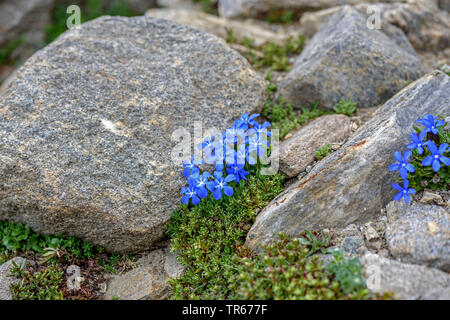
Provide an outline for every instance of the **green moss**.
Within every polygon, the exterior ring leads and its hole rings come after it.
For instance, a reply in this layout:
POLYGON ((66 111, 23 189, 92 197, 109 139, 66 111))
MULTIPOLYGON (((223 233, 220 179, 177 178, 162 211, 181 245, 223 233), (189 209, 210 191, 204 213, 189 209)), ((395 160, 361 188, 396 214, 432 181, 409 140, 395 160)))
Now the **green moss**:
POLYGON ((168 228, 168 233, 171 238, 172 248, 178 253, 180 262, 188 268, 185 273, 180 279, 171 280, 172 290, 172 298, 177 299, 227 299, 231 293, 228 281, 234 270, 232 259, 233 255, 242 248, 247 233, 255 219, 258 210, 264 207, 277 195, 282 191, 283 176, 278 174, 270 176, 261 176, 257 174, 248 177, 248 181, 241 181, 240 185, 236 187, 234 195, 217 201, 209 197, 202 200, 198 206, 192 207, 183 206, 175 212, 168 228))
POLYGON ((333 107, 334 111, 338 114, 342 114, 346 115, 350 117, 354 115, 356 111, 356 103, 354 102, 350 99, 342 99, 333 107))
POLYGON ((210 0, 192 0, 193 3, 200 4, 201 6, 202 11, 206 13, 218 16, 219 15, 217 6, 217 2, 214 2, 210 0))
POLYGON ((330 150, 331 146, 332 145, 328 144, 327 145, 322 147, 317 150, 315 156, 317 160, 320 160, 327 156, 330 150))
POLYGON ((18 282, 11 285, 10 288, 14 300, 63 300, 63 292, 60 287, 64 276, 64 271, 58 268, 57 264, 53 264, 45 267, 39 266, 41 267, 30 268, 23 265, 19 266, 15 264, 14 265, 11 271, 11 275, 19 280, 18 282))
MULTIPOLYGON (((273 84, 269 84, 268 89, 268 99, 265 104, 262 115, 270 121, 272 125, 272 127, 280 130, 280 138, 282 138, 288 134, 292 130, 308 122, 309 121, 326 114, 331 114, 332 112, 318 109, 318 103, 314 104, 311 109, 307 108, 302 108, 302 110, 294 111, 291 103, 288 103, 283 96, 276 103, 274 96, 277 90, 277 86, 273 84)), ((267 79, 270 80, 270 73, 267 79)))
POLYGON ((21 37, 7 44, 4 48, 0 48, 0 65, 10 63, 14 63, 14 61, 12 61, 10 57, 14 50, 18 47, 24 42, 24 39, 25 38, 21 37))
MULTIPOLYGON (((247 49, 245 52, 241 52, 253 66, 256 69, 269 69, 275 71, 288 71, 291 67, 291 63, 289 59, 299 54, 303 49, 306 42, 306 36, 300 35, 297 37, 289 37, 283 45, 280 45, 272 42, 268 42, 262 45, 258 46, 255 45, 253 40, 249 38, 244 38, 242 43, 238 43, 247 49)), ((237 43, 236 39, 232 30, 229 30, 227 39, 228 43, 237 43)))
POLYGON ((249 255, 234 258, 237 271, 230 281, 230 287, 235 292, 234 299, 255 299, 298 300, 371 299, 389 298, 389 296, 372 296, 366 286, 362 274, 362 266, 358 259, 345 258, 337 251, 334 255, 335 259, 325 267, 314 252, 318 252, 328 246, 328 242, 314 238, 311 242, 311 232, 304 232, 300 238, 292 239, 283 233, 279 233, 279 241, 264 247, 263 252, 256 256, 249 255))
POLYGON ((294 22, 294 21, 300 17, 296 15, 295 11, 287 9, 271 9, 265 16, 265 21, 269 23, 273 23, 290 24, 294 22))
POLYGON ((17 254, 21 252, 23 253, 29 251, 43 255, 46 260, 51 260, 57 253, 57 251, 66 252, 78 259, 88 259, 93 258, 96 254, 105 252, 102 247, 95 247, 88 243, 74 237, 64 237, 61 235, 56 236, 39 234, 32 231, 29 227, 19 223, 15 223, 8 221, 0 221, 0 251, 6 258, 17 254))

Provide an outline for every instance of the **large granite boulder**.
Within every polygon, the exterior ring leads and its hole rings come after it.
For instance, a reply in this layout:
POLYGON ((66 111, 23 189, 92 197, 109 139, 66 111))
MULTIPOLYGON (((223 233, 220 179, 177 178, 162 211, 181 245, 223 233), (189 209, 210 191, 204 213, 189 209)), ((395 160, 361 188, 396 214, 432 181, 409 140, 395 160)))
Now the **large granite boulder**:
POLYGON ((295 62, 294 66, 281 83, 278 94, 298 108, 311 105, 318 100, 320 108, 331 109, 341 98, 352 99, 360 107, 373 107, 385 102, 402 88, 426 73, 427 69, 412 49, 406 50, 385 34, 375 29, 371 30, 367 26, 365 17, 352 7, 344 6, 331 17, 327 21, 308 43, 305 48, 295 62))
POLYGON ((438 70, 425 76, 402 90, 377 111, 370 120, 357 131, 341 148, 318 163, 310 173, 287 189, 262 210, 248 234, 246 244, 252 249, 259 249, 262 244, 269 242, 280 232, 285 232, 292 236, 298 236, 304 229, 320 229, 330 227, 342 227, 355 222, 364 222, 377 216, 385 205, 392 200, 395 191, 391 186, 395 173, 389 171, 388 166, 392 163, 394 151, 404 149, 409 140, 409 134, 413 129, 416 120, 427 114, 448 114, 450 110, 450 77, 438 70))
POLYGON ((363 2, 400 2, 405 0, 219 0, 219 13, 221 16, 233 18, 239 17, 240 18, 249 18, 247 17, 258 18, 274 11, 285 12, 289 10, 297 14, 299 14, 310 11, 314 11, 347 4, 351 5, 363 2))
POLYGON ((114 17, 102 17, 65 33, 49 46, 38 52, 21 68, 0 99, 0 218, 25 223, 38 232, 61 233, 80 237, 114 252, 128 252, 146 249, 165 235, 165 228, 173 210, 180 204, 179 189, 185 182, 181 173, 181 163, 172 163, 171 156, 172 148, 181 142, 170 139, 177 128, 192 130, 194 121, 203 121, 203 129, 214 127, 221 131, 243 112, 259 111, 265 100, 265 81, 255 72, 244 58, 228 47, 223 40, 197 30, 165 20, 145 16, 132 18, 114 17))
POLYGON ((387 208, 388 217, 390 221, 386 229, 385 235, 390 253, 395 257, 404 262, 416 264, 420 264, 441 269, 450 273, 450 210, 448 207, 415 203, 411 205, 407 205, 402 202, 390 202, 387 208))

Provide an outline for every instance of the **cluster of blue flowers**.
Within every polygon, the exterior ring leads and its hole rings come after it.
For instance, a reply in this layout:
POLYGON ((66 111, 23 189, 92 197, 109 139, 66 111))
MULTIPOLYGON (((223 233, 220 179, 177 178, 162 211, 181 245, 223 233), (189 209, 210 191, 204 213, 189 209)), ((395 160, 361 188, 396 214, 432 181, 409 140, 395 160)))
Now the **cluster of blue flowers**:
POLYGON ((191 157, 190 161, 183 161, 183 174, 187 179, 188 186, 181 189, 182 198, 181 199, 182 203, 187 205, 191 199, 193 205, 198 205, 201 199, 208 197, 210 191, 214 199, 218 200, 222 198, 224 193, 227 196, 232 196, 234 192, 233 187, 240 183, 241 180, 246 180, 249 173, 248 169, 252 166, 259 164, 261 158, 267 155, 270 145, 267 137, 271 137, 271 132, 267 129, 272 125, 267 121, 261 124, 255 121, 259 114, 251 114, 246 113, 236 120, 233 126, 225 130, 222 134, 208 138, 198 145, 199 150, 203 150, 203 159, 195 159, 191 157), (206 163, 213 165, 215 170, 213 174, 206 171, 202 173, 198 166, 206 163))
POLYGON ((394 200, 398 201, 404 199, 405 203, 409 203, 410 199, 410 194, 415 194, 416 190, 412 188, 408 188, 409 184, 407 177, 408 173, 416 172, 414 166, 408 162, 408 161, 412 154, 412 150, 416 150, 419 155, 421 155, 425 152, 424 147, 426 147, 431 154, 425 157, 422 162, 422 166, 432 166, 433 172, 438 172, 442 165, 449 166, 450 164, 450 159, 443 155, 447 150, 449 144, 443 143, 438 147, 432 139, 424 141, 428 133, 435 135, 438 135, 438 127, 441 127, 445 125, 444 120, 438 119, 431 115, 427 115, 422 119, 417 120, 417 122, 426 128, 417 135, 416 133, 410 133, 410 138, 412 142, 406 146, 408 150, 403 155, 398 151, 394 152, 394 157, 397 162, 389 166, 389 171, 399 171, 400 176, 403 180, 403 187, 393 183, 392 187, 400 192, 394 196, 394 200))

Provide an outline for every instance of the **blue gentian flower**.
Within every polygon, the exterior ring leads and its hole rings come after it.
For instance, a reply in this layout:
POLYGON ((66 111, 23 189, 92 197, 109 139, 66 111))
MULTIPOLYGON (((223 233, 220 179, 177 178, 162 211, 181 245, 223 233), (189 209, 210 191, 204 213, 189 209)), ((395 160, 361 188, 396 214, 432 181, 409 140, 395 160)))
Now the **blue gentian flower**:
POLYGON ((450 159, 447 157, 443 156, 443 153, 447 150, 448 146, 448 144, 444 143, 439 146, 439 150, 436 146, 434 142, 432 142, 428 145, 428 149, 432 155, 427 156, 422 162, 422 166, 427 166, 432 165, 433 171, 435 171, 436 172, 440 170, 441 166, 441 161, 444 165, 449 166, 450 164, 450 159))
POLYGON ((419 155, 423 154, 424 151, 423 146, 429 145, 430 141, 427 141, 423 142, 424 139, 426 135, 426 132, 424 131, 421 132, 420 133, 418 137, 418 135, 414 133, 410 133, 410 137, 412 141, 412 143, 408 144, 407 147, 409 149, 416 149, 419 155))
POLYGON ((215 179, 207 183, 208 188, 213 194, 214 199, 218 200, 222 198, 222 191, 228 196, 232 196, 234 192, 232 187, 228 186, 227 183, 232 181, 235 179, 234 175, 228 175, 226 178, 222 177, 222 172, 217 172, 217 170, 214 174, 215 179))
POLYGON ((400 172, 400 176, 404 179, 406 179, 408 172, 415 172, 414 166, 411 164, 407 163, 407 162, 410 157, 412 153, 409 149, 404 154, 404 159, 399 151, 394 152, 394 157, 398 162, 399 163, 392 164, 388 167, 390 171, 395 171, 399 170, 400 172))
POLYGON ((200 198, 206 198, 208 194, 207 185, 210 177, 211 179, 211 174, 208 172, 204 172, 203 174, 199 174, 199 173, 190 176, 189 178, 193 183, 193 185, 197 193, 200 198))
POLYGON ((196 166, 203 164, 203 161, 201 160, 195 160, 193 156, 192 156, 190 161, 185 160, 183 163, 183 168, 185 168, 183 171, 183 175, 187 178, 194 174, 199 173, 199 168, 196 166))
POLYGON ((442 126, 446 123, 445 122, 444 120, 436 120, 438 119, 431 115, 426 115, 423 119, 419 119, 416 121, 426 127, 425 128, 424 133, 431 132, 436 135, 438 134, 438 129, 436 128, 442 126))
POLYGON ((255 123, 253 127, 248 130, 249 137, 255 134, 259 137, 260 136, 266 136, 271 137, 272 135, 272 133, 266 129, 272 125, 267 121, 266 120, 263 124, 255 123))
POLYGON ((185 194, 182 198, 181 200, 183 204, 187 205, 189 201, 189 199, 192 199, 192 203, 197 206, 200 202, 200 198, 198 196, 197 191, 192 180, 191 179, 188 183, 189 186, 187 187, 182 187, 181 192, 181 194, 185 194))
POLYGON ((249 172, 244 169, 244 165, 236 163, 226 166, 228 167, 226 171, 226 173, 230 175, 234 175, 235 179, 234 177, 235 182, 239 183, 241 179, 242 180, 247 180, 246 177, 249 173, 249 172))
POLYGON ((415 194, 416 192, 416 190, 412 188, 408 189, 409 183, 409 181, 405 179, 403 182, 403 188, 393 182, 392 187, 400 192, 394 196, 394 200, 397 201, 401 200, 401 198, 404 198, 405 203, 408 204, 410 200, 410 194, 415 194))
POLYGON ((224 139, 224 143, 233 145, 237 144, 239 140, 243 140, 245 137, 245 132, 244 130, 240 128, 239 120, 237 120, 234 125, 226 130, 223 137, 224 139))
POLYGON ((251 153, 256 151, 257 156, 261 158, 262 157, 264 156, 266 150, 269 146, 269 142, 265 137, 254 135, 249 138, 249 153, 251 153))
POLYGON ((241 118, 237 120, 238 127, 244 130, 246 130, 251 126, 253 126, 258 123, 254 120, 252 120, 256 118, 260 115, 259 114, 255 114, 249 115, 249 113, 244 113, 241 117, 241 118))
POLYGON ((241 144, 241 146, 240 144, 236 153, 236 157, 238 160, 237 164, 242 164, 243 160, 241 159, 245 159, 249 165, 254 165, 258 162, 250 155, 249 149, 245 144, 241 144))
POLYGON ((212 144, 215 138, 214 134, 211 138, 206 138, 203 142, 198 145, 198 149, 208 151, 213 147, 212 144))

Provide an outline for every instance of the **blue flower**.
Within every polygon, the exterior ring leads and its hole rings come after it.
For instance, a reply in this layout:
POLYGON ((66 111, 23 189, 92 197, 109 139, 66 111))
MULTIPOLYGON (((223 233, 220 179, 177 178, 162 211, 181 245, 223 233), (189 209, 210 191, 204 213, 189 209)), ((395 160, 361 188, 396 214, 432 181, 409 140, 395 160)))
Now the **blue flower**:
POLYGON ((186 187, 182 187, 181 192, 181 194, 185 194, 182 198, 181 200, 183 204, 187 205, 189 201, 189 199, 192 199, 192 203, 197 206, 200 202, 200 198, 198 196, 197 191, 192 180, 189 180, 188 185, 190 186, 186 187))
POLYGON ((198 145, 198 149, 201 150, 209 151, 213 146, 212 144, 214 140, 215 136, 214 135, 210 138, 206 138, 203 142, 198 145))
POLYGON ((410 194, 415 194, 416 192, 416 190, 412 188, 408 189, 409 181, 405 179, 403 182, 403 188, 393 182, 392 187, 400 192, 394 196, 394 200, 397 201, 401 200, 401 198, 404 198, 405 203, 408 204, 410 200, 410 194))
POLYGON ((424 139, 426 135, 426 133, 425 131, 421 131, 418 137, 416 133, 410 133, 410 137, 412 141, 412 143, 408 144, 407 147, 409 149, 416 149, 419 155, 423 154, 424 148, 423 150, 423 146, 429 145, 430 141, 427 141, 423 142, 424 139))
POLYGON ((227 183, 232 181, 235 179, 234 175, 228 175, 226 178, 222 177, 222 172, 217 172, 218 171, 214 172, 214 174, 215 179, 213 181, 209 181, 207 184, 208 189, 213 193, 213 195, 214 199, 218 200, 222 198, 222 191, 228 196, 232 196, 234 192, 232 187, 228 186, 227 183))
POLYGON ((187 178, 194 174, 199 173, 199 169, 196 165, 204 164, 202 160, 194 160, 194 157, 192 156, 190 161, 186 161, 186 159, 183 163, 183 168, 185 168, 183 171, 183 175, 187 178))
POLYGON ((238 160, 238 162, 236 163, 240 164, 244 161, 246 160, 248 164, 253 165, 254 165, 258 162, 250 155, 249 149, 245 144, 240 144, 236 153, 236 157, 238 160))
POLYGON ((245 131, 239 127, 239 120, 236 120, 235 124, 231 127, 226 130, 223 135, 225 145, 226 144, 232 144, 233 146, 238 143, 239 139, 242 140, 245 138, 245 131))
POLYGON ((257 156, 261 158, 262 157, 264 156, 266 150, 269 146, 269 141, 264 137, 256 135, 254 135, 249 138, 249 153, 255 152, 256 151, 257 156))
POLYGON ((446 150, 448 148, 448 144, 444 143, 440 145, 439 150, 434 143, 435 142, 431 142, 428 146, 428 149, 432 155, 427 156, 422 162, 422 166, 427 166, 432 165, 433 170, 436 172, 440 170, 441 166, 441 161, 444 165, 449 166, 450 164, 450 159, 447 157, 443 156, 443 154, 446 150))
POLYGON ((210 177, 211 179, 211 174, 208 172, 204 172, 203 174, 199 174, 199 173, 190 176, 189 178, 193 183, 195 190, 200 198, 206 198, 208 194, 208 190, 206 188, 210 177))
POLYGON ((398 162, 399 163, 392 164, 388 167, 390 171, 395 171, 400 170, 400 176, 404 179, 406 179, 408 172, 415 172, 414 166, 411 164, 407 163, 408 160, 412 153, 410 150, 409 150, 404 153, 404 158, 402 158, 401 154, 398 150, 394 153, 394 157, 398 162))
POLYGON ((256 134, 258 137, 261 136, 266 136, 271 137, 272 135, 272 133, 266 129, 272 125, 267 121, 262 124, 262 125, 258 123, 255 123, 252 129, 251 127, 248 131, 249 136, 256 134))
POLYGON ((228 165, 228 167, 226 171, 227 174, 234 175, 235 179, 234 179, 238 184, 242 178, 242 180, 247 180, 246 177, 249 173, 249 172, 244 169, 244 165, 235 163, 235 164, 228 165))
POLYGON ((254 120, 252 120, 256 118, 260 115, 258 114, 249 115, 249 113, 244 113, 241 117, 241 118, 236 121, 240 129, 247 130, 251 124, 253 126, 258 123, 254 120))
POLYGON ((442 126, 446 123, 445 122, 444 120, 436 120, 438 119, 431 115, 425 115, 423 119, 419 119, 416 121, 426 127, 425 128, 424 133, 431 132, 436 135, 438 134, 438 129, 436 128, 442 126))

